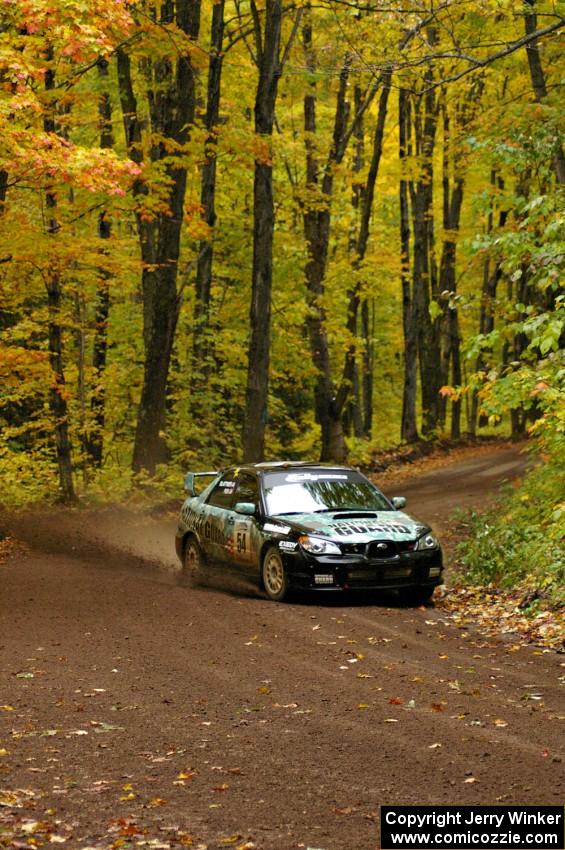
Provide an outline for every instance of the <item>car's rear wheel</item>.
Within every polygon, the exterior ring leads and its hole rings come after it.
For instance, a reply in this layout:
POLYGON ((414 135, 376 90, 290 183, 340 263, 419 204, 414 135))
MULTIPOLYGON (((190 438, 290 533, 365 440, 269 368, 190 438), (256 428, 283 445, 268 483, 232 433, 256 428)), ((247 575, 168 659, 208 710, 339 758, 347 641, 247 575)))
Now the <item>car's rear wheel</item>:
POLYGON ((197 540, 194 536, 190 536, 185 543, 183 561, 183 577, 192 585, 197 585, 203 580, 205 563, 203 552, 197 540))
POLYGON ((422 586, 420 587, 412 587, 399 590, 399 595, 402 602, 408 605, 422 605, 427 603, 431 600, 436 586, 422 586))
POLYGON ((281 602, 288 596, 289 589, 286 571, 279 551, 275 546, 270 546, 265 553, 262 563, 261 576, 263 586, 267 595, 271 600, 281 602))

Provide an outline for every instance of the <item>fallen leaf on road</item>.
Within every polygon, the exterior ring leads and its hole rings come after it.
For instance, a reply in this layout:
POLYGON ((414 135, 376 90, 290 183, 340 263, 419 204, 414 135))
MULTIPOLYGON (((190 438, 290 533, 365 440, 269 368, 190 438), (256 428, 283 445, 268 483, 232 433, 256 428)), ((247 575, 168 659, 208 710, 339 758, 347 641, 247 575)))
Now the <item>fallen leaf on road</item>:
POLYGON ((125 731, 124 727, 119 726, 103 722, 91 721, 91 725, 95 726, 94 731, 96 733, 105 733, 115 731, 125 731))

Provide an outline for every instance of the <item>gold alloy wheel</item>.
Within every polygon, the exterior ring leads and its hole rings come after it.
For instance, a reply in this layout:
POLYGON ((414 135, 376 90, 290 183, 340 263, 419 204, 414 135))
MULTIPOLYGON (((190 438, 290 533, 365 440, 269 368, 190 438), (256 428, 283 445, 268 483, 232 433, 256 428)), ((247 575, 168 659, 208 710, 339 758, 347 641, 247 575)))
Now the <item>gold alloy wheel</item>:
POLYGON ((263 560, 262 572, 263 583, 267 594, 273 601, 282 601, 288 593, 288 584, 284 566, 278 549, 273 546, 267 550, 263 560))

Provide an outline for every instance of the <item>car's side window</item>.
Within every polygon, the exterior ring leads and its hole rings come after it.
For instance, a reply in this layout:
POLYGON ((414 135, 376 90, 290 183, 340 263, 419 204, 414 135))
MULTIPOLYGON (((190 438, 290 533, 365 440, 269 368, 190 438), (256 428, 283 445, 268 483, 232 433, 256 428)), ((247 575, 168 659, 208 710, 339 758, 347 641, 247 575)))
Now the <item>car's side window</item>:
POLYGON ((234 503, 234 496, 236 485, 235 477, 232 471, 227 471, 222 477, 205 502, 209 505, 227 509, 231 509, 234 503))
POLYGON ((259 492, 257 479, 255 477, 245 473, 240 473, 238 480, 235 498, 235 503, 242 502, 253 503, 257 507, 259 503, 259 492))

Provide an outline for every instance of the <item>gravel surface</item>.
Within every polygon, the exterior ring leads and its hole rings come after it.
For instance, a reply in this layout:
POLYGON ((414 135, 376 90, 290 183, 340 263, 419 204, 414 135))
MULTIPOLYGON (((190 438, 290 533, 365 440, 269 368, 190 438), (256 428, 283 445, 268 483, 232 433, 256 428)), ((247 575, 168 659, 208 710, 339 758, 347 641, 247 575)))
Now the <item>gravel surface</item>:
MULTIPOLYGON (((122 509, 97 511, 51 509, 4 520, 4 525, 24 544, 1 564, 0 788, 0 846, 26 847, 60 843, 70 848, 237 848, 245 850, 374 850, 379 847, 379 806, 385 804, 563 804, 565 656, 512 643, 508 638, 485 638, 437 608, 402 608, 393 597, 299 601, 281 606, 268 601, 247 581, 214 573, 206 587, 191 590, 181 583, 173 549, 174 518, 154 519, 122 509)), ((516 449, 494 450, 415 477, 388 491, 408 496, 408 510, 442 528, 451 509, 485 502, 501 478, 510 477, 525 467, 516 449)))

